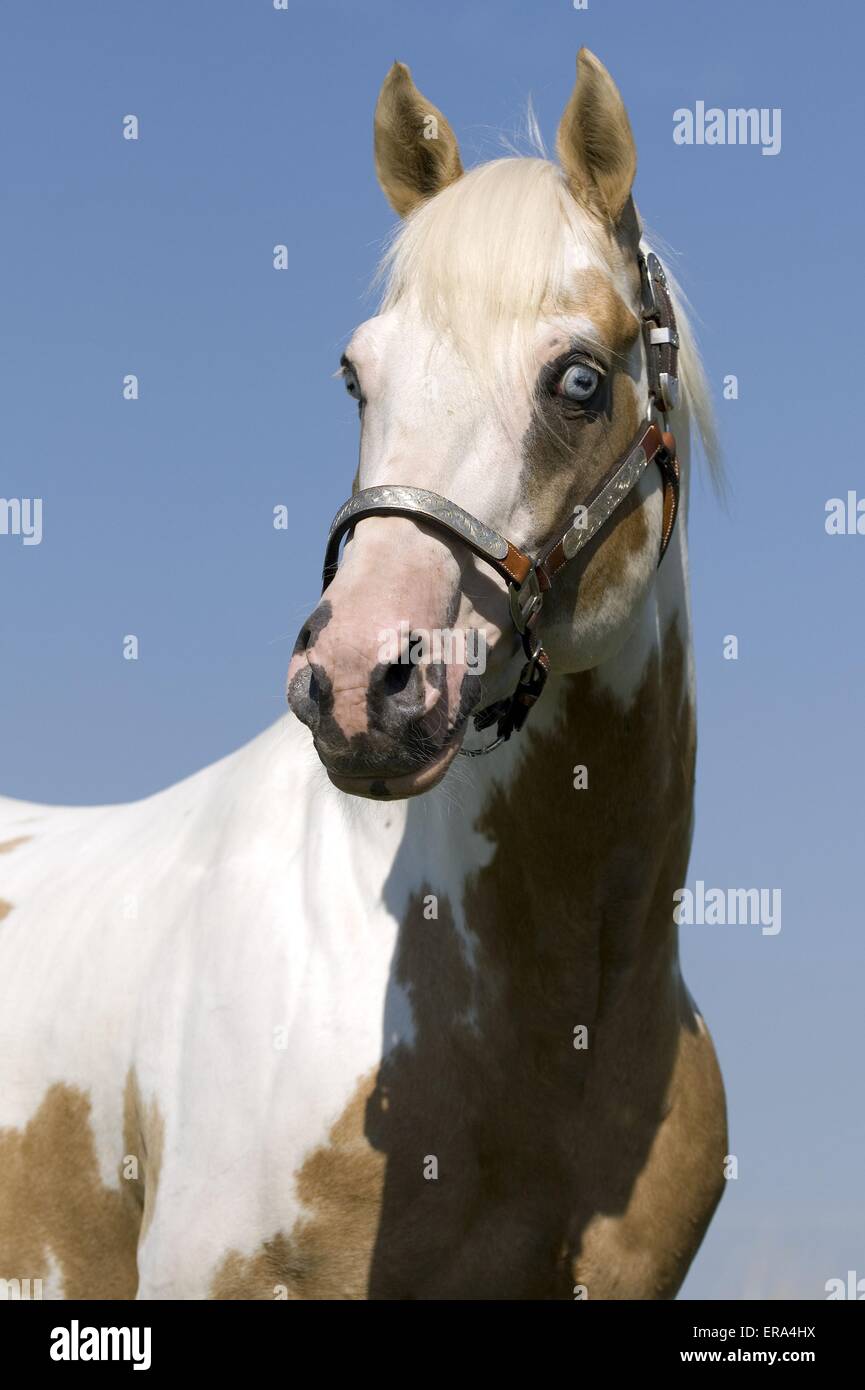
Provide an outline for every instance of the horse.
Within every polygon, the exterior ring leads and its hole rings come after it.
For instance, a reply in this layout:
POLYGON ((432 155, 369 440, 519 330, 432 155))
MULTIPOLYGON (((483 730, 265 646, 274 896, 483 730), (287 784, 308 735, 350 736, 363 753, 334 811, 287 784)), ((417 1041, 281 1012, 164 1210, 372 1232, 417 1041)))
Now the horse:
POLYGON ((76 808, 0 800, 0 1279, 41 1279, 44 1297, 75 1299, 662 1299, 675 1297, 724 1189, 725 1097, 712 1040, 681 975, 672 895, 685 879, 692 833, 696 731, 686 532, 691 438, 714 450, 708 391, 678 290, 646 243, 632 194, 636 147, 621 95, 603 64, 584 48, 557 135, 558 160, 512 154, 465 171, 452 127, 399 62, 388 72, 374 113, 375 170, 400 222, 383 260, 380 310, 352 334, 340 370, 360 413, 360 457, 351 497, 330 532, 321 600, 302 627, 288 670, 288 712, 246 747, 165 791, 130 805, 76 808), (482 662, 466 646, 405 642, 405 633, 482 633, 482 662))

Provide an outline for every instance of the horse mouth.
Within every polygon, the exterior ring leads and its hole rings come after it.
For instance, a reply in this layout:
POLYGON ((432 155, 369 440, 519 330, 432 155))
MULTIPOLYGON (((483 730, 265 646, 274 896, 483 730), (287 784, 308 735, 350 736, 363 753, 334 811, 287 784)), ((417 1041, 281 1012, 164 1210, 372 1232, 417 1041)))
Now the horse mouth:
POLYGON ((358 773, 345 773, 328 766, 326 760, 322 758, 323 765, 332 784, 339 790, 352 795, 380 801, 406 799, 426 793, 441 782, 460 750, 468 722, 467 715, 454 726, 442 745, 431 758, 415 767, 390 774, 385 771, 358 773))

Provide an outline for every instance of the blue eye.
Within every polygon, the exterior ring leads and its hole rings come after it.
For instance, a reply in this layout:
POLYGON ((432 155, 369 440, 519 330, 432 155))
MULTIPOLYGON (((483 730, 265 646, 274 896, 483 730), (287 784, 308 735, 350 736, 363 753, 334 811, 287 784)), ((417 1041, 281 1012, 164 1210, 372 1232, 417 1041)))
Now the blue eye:
POLYGON ((557 392, 570 400, 577 402, 585 402, 594 395, 598 387, 600 379, 599 372, 587 364, 583 363, 577 363, 572 365, 566 370, 557 386, 557 392))

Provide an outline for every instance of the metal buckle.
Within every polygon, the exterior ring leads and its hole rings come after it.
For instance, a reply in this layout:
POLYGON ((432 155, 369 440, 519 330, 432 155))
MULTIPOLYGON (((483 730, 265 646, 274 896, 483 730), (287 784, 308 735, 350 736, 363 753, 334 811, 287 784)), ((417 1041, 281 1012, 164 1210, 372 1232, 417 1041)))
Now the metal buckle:
POLYGON ((662 371, 658 377, 660 399, 659 404, 664 415, 676 408, 679 398, 679 379, 677 375, 671 375, 662 371))
POLYGON ((663 271, 657 257, 651 252, 646 256, 640 251, 639 258, 639 265, 641 281, 641 307, 643 319, 660 321, 660 310, 654 290, 654 279, 663 279, 663 271))
MULTIPOLYGON (((656 296, 655 283, 667 287, 665 272, 659 259, 652 251, 646 257, 640 252, 639 261, 641 281, 641 308, 645 331, 647 352, 667 346, 671 348, 671 360, 675 361, 674 354, 680 347, 679 337, 675 321, 666 325, 661 323, 666 311, 656 296)), ((678 375, 649 367, 650 391, 654 380, 654 405, 664 416, 676 408, 679 400, 679 384, 678 375)))
POLYGON ((475 748, 468 748, 461 746, 457 752, 462 756, 472 758, 483 756, 493 751, 507 741, 508 735, 498 735, 495 739, 488 744, 475 748))
POLYGON ((679 347, 679 339, 677 331, 671 327, 654 327, 649 330, 649 342, 653 345, 669 344, 677 350, 679 347))
POLYGON ((509 589, 509 602, 511 618, 519 634, 524 634, 531 621, 537 616, 543 603, 543 599, 536 569, 532 568, 521 585, 510 584, 509 589))

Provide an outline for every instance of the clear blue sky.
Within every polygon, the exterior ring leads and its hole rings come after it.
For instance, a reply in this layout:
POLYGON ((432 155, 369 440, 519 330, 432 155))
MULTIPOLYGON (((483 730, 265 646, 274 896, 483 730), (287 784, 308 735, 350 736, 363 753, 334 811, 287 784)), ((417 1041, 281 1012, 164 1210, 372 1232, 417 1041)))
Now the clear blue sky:
POLYGON ((865 486, 859 437, 863 255, 861 8, 842 1, 592 0, 582 13, 567 0, 290 0, 289 12, 274 12, 271 0, 6 1, 0 23, 0 119, 3 177, 0 399, 0 495, 44 498, 44 544, 34 548, 0 537, 0 790, 29 799, 86 803, 141 797, 234 749, 283 711, 283 679, 295 630, 313 602, 326 524, 351 487, 357 419, 331 375, 350 327, 372 309, 364 293, 392 216, 373 178, 370 120, 379 83, 394 57, 409 62, 420 88, 449 115, 468 163, 499 153, 499 134, 517 131, 530 93, 549 144, 573 81, 576 49, 585 41, 611 69, 626 97, 639 147, 638 201, 646 221, 680 253, 675 265, 696 306, 732 484, 730 509, 719 509, 707 485, 694 488, 691 539, 700 701, 698 819, 690 882, 783 889, 783 931, 771 938, 752 928, 682 928, 688 979, 716 1037, 730 1096, 732 1145, 740 1166, 684 1291, 689 1296, 822 1296, 826 1279, 865 1268, 863 1101, 862 586, 865 537, 825 535, 825 500, 865 486), (696 104, 782 108, 782 151, 673 144, 673 110, 696 104), (275 273, 270 249, 286 242, 292 269, 275 273), (140 116, 139 142, 120 138, 125 114, 140 116), (140 661, 122 660, 124 634, 139 635, 140 661), (272 507, 289 505, 289 532, 272 530, 272 507), (140 400, 122 400, 121 379, 138 373, 140 400), (739 376, 739 400, 720 399, 724 374, 739 376), (722 660, 722 638, 739 636, 739 662, 722 660))

